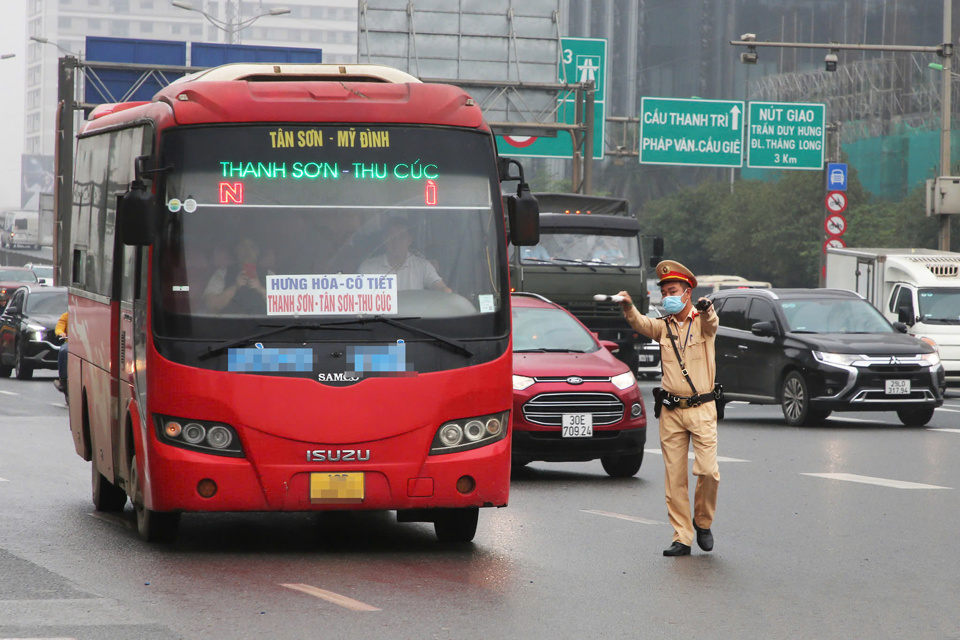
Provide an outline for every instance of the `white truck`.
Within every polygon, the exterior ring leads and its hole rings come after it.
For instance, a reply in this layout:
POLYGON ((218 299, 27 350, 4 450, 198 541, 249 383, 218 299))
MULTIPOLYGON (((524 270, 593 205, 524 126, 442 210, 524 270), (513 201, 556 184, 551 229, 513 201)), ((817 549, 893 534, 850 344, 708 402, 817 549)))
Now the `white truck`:
POLYGON ((936 344, 944 367, 948 384, 960 385, 960 253, 926 249, 870 248, 829 248, 826 257, 825 287, 855 291, 876 307, 892 322, 902 322, 907 325, 909 334, 936 344))

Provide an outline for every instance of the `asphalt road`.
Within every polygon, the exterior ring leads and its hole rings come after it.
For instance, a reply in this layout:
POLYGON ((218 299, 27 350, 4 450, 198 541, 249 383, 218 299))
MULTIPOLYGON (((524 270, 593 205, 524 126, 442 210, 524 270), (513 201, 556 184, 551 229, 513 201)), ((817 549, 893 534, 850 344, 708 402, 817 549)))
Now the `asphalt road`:
POLYGON ((52 386, 53 372, 39 372, 35 382, 0 379, 0 638, 156 639, 199 638, 960 638, 960 562, 954 537, 960 528, 960 396, 954 395, 926 429, 903 428, 893 414, 836 414, 820 428, 786 427, 777 408, 731 404, 720 429, 721 483, 714 552, 667 559, 660 554, 672 541, 663 500, 663 467, 654 438, 637 479, 615 480, 606 477, 599 463, 533 464, 514 475, 509 508, 483 511, 475 543, 449 547, 436 542, 430 525, 396 523, 393 513, 185 515, 179 540, 171 546, 146 545, 137 539, 129 506, 122 518, 94 515, 89 496, 90 467, 73 452, 63 400, 52 386))

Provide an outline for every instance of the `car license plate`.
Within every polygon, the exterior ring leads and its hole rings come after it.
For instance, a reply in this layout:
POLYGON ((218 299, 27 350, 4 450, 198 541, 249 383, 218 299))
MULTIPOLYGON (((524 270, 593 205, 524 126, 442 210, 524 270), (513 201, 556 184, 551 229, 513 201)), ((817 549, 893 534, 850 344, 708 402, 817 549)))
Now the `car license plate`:
POLYGON ((643 362, 647 363, 656 361, 656 356, 653 354, 639 354, 638 358, 639 362, 643 362))
POLYGON ((592 414, 587 413, 585 414, 562 414, 562 437, 592 437, 592 414))
POLYGON ((911 391, 911 384, 910 380, 885 380, 885 393, 888 395, 908 395, 911 391))
POLYGON ((315 503, 327 504, 336 503, 359 503, 363 501, 365 488, 364 473, 360 472, 353 472, 349 473, 310 473, 310 502, 315 503))

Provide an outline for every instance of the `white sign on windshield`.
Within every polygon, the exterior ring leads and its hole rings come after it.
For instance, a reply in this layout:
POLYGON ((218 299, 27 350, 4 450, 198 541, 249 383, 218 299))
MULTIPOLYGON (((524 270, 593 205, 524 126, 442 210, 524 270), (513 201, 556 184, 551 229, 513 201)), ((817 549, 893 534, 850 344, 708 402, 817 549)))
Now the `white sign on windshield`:
POLYGON ((338 274, 321 275, 268 275, 266 279, 267 295, 267 315, 394 315, 398 314, 397 291, 397 279, 395 274, 338 274))

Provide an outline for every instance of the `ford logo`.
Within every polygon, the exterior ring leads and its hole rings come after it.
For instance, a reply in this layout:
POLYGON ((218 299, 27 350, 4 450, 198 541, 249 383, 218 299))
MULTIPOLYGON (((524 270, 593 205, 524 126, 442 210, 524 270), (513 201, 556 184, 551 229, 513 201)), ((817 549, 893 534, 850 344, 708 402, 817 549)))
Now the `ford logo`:
POLYGON ((571 376, 566 379, 566 383, 573 385, 578 385, 583 383, 584 382, 583 378, 582 378, 578 376, 571 376))

